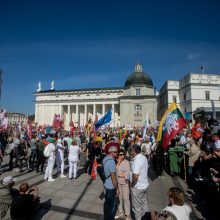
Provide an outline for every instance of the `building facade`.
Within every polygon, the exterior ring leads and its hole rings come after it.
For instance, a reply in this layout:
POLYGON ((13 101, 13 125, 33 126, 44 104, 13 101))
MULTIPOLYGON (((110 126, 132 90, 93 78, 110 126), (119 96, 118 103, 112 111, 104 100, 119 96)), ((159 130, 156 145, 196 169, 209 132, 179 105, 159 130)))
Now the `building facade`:
POLYGON ((64 122, 65 129, 68 130, 70 122, 73 121, 76 126, 84 126, 89 119, 95 120, 96 116, 100 118, 105 115, 107 111, 111 108, 113 113, 112 116, 113 121, 110 126, 123 126, 127 125, 136 126, 143 126, 147 112, 152 121, 156 120, 157 116, 157 95, 155 92, 152 81, 148 74, 144 73, 140 64, 135 65, 135 72, 130 75, 126 81, 124 87, 106 88, 79 89, 71 90, 54 90, 54 89, 43 91, 39 91, 33 94, 36 96, 35 109, 35 120, 39 125, 44 124, 52 124, 53 120, 55 114, 60 114, 61 118, 64 122))
POLYGON ((8 121, 8 125, 10 126, 14 125, 18 125, 22 126, 27 124, 28 122, 28 115, 21 113, 19 113, 7 112, 8 121))
POLYGON ((183 114, 188 114, 190 119, 193 119, 193 114, 202 110, 208 112, 213 115, 213 111, 216 111, 216 114, 220 116, 218 112, 220 112, 220 74, 206 74, 190 73, 178 81, 174 81, 170 80, 166 81, 159 91, 158 106, 158 119, 160 120, 166 110, 171 103, 175 100, 183 114))
POLYGON ((44 124, 52 124, 53 120, 55 114, 59 114, 64 123, 65 129, 69 131, 69 125, 72 120, 76 126, 84 126, 90 118, 93 122, 97 115, 99 120, 111 107, 113 112, 113 121, 111 125, 115 127, 120 126, 143 126, 147 113, 152 124, 156 121, 160 121, 165 112, 171 103, 175 101, 184 115, 192 119, 194 113, 200 111, 200 109, 211 112, 215 109, 220 118, 220 74, 205 74, 191 73, 187 75, 180 80, 167 80, 161 88, 159 94, 154 87, 153 82, 149 75, 143 72, 141 64, 137 64, 133 73, 129 75, 123 87, 105 88, 80 89, 66 90, 54 90, 54 86, 49 90, 44 91, 38 90, 34 95, 36 96, 35 109, 35 120, 39 125, 44 124))

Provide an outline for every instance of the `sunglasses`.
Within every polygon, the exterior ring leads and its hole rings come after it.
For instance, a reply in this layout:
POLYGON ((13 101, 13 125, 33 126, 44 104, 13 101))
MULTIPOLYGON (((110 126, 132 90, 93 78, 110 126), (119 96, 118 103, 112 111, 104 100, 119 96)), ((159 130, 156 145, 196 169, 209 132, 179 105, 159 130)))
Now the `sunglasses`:
POLYGON ((126 154, 119 154, 120 156, 124 155, 123 156, 126 154))

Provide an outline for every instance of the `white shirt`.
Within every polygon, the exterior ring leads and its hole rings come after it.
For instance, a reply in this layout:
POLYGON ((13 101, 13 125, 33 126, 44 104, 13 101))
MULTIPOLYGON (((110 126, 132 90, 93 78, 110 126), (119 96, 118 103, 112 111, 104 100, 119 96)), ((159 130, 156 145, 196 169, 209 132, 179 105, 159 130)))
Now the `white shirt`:
POLYGON ((191 207, 188 205, 184 204, 183 206, 174 205, 170 206, 168 206, 163 210, 167 210, 174 214, 176 216, 177 220, 189 220, 190 218, 189 216, 192 211, 191 207))
POLYGON ((50 153, 50 157, 55 157, 55 153, 56 149, 55 145, 53 143, 49 143, 48 146, 48 148, 50 153))
POLYGON ((138 189, 145 189, 149 186, 148 177, 148 162, 146 157, 140 154, 136 155, 133 161, 131 169, 132 174, 139 174, 137 182, 134 187, 138 189))
POLYGON ((74 161, 72 162, 76 162, 79 161, 79 157, 80 149, 78 145, 70 145, 69 150, 69 155, 68 156, 69 160, 74 161))

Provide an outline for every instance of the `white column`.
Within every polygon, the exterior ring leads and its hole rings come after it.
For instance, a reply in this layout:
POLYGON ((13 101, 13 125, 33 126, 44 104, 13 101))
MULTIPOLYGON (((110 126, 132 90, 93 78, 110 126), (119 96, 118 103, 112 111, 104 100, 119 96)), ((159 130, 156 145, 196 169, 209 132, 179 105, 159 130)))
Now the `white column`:
POLYGON ((59 105, 59 113, 62 119, 62 105, 59 105))
POLYGON ((68 109, 67 118, 67 123, 66 121, 67 124, 66 125, 68 129, 66 130, 69 130, 70 118, 70 105, 68 105, 68 109))
POLYGON ((78 124, 78 120, 79 116, 78 118, 79 111, 79 107, 80 106, 76 105, 76 110, 75 123, 77 122, 78 124))
POLYGON ((85 124, 86 124, 88 120, 87 119, 87 104, 85 104, 84 109, 84 116, 85 124))
POLYGON ((115 106, 116 105, 112 104, 112 120, 116 119, 115 118, 115 106))
POLYGON ((38 104, 35 104, 35 124, 37 122, 38 123, 39 122, 38 109, 38 104))
POLYGON ((95 121, 96 115, 96 104, 93 104, 93 121, 95 121))
POLYGON ((102 116, 106 115, 105 114, 105 104, 102 104, 102 116))
POLYGON ((42 118, 41 125, 44 124, 45 124, 44 117, 45 119, 45 105, 43 103, 42 108, 42 118))

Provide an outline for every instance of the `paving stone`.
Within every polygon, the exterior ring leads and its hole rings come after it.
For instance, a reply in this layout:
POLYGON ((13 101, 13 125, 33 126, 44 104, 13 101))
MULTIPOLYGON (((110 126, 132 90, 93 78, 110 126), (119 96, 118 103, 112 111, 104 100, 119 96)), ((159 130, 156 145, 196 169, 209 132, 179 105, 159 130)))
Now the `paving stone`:
MULTIPOLYGON (((103 209, 104 199, 100 201, 99 196, 103 190, 103 185, 99 178, 95 180, 91 180, 91 177, 87 174, 82 174, 75 180, 70 181, 68 178, 62 179, 59 176, 55 177, 56 181, 51 183, 43 180, 44 174, 33 172, 24 172, 20 174, 14 171, 4 173, 0 176, 0 180, 9 175, 15 176, 19 179, 16 183, 15 188, 19 187, 20 183, 27 182, 32 185, 38 184, 39 192, 42 202, 46 201, 50 198, 52 206, 49 211, 43 216, 42 220, 57 220, 55 219, 64 220, 85 220, 94 219, 99 220, 103 219, 103 209)), ((164 176, 158 177, 152 181, 150 180, 150 185, 148 189, 147 197, 150 210, 155 210, 159 211, 165 207, 168 203, 167 191, 172 186, 177 186, 181 188, 186 192, 189 199, 193 196, 193 190, 191 193, 187 192, 188 189, 186 183, 181 178, 173 177, 173 178, 165 173, 164 176)), ((197 210, 200 208, 193 204, 193 209, 195 214, 199 219, 203 219, 202 214, 197 210)), ((3 162, 7 161, 8 158, 3 162)))

